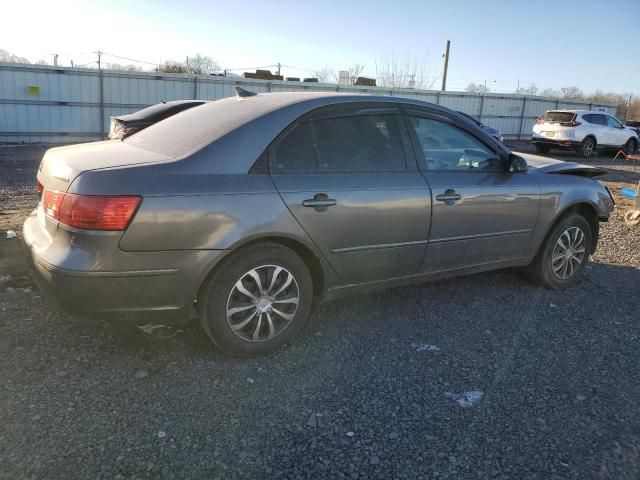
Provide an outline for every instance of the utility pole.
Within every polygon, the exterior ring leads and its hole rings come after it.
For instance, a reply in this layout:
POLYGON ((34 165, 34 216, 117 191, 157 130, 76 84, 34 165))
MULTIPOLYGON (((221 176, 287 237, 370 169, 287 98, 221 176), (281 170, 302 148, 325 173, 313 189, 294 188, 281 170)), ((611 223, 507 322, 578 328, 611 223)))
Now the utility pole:
POLYGON ((54 54, 53 58, 54 66, 58 67, 58 54, 56 54, 58 53, 54 54))
POLYGON ((94 53, 96 53, 98 57, 97 64, 98 62, 98 69, 101 70, 101 57, 103 53, 104 52, 98 51, 94 53))
POLYGON ((632 94, 630 94, 627 101, 625 117, 625 123, 627 122, 629 118, 629 114, 631 105, 632 94))
POLYGON ((278 62, 277 67, 277 75, 279 76, 281 73, 281 64, 282 63, 278 62))
POLYGON ((447 40, 445 53, 444 54, 444 68, 443 73, 441 90, 442 92, 446 91, 446 83, 448 70, 448 66, 450 49, 450 40, 447 40))

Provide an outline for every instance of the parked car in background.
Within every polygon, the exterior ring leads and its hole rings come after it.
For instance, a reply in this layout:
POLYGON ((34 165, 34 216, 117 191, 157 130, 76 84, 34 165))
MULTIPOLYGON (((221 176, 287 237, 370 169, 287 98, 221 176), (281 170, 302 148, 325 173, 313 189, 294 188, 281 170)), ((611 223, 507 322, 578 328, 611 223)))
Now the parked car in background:
POLYGON ((478 120, 472 116, 463 112, 459 111, 457 112, 477 125, 488 133, 500 142, 504 142, 504 138, 500 130, 488 126, 482 123, 478 120))
POLYGON ((602 112, 579 110, 555 110, 547 112, 537 120, 533 128, 532 142, 539 153, 546 153, 553 148, 574 150, 585 158, 591 157, 597 148, 608 149, 622 149, 627 153, 634 153, 638 145, 638 134, 631 128, 625 127, 617 118, 602 112))
POLYGON ((124 139, 158 122, 188 109, 207 103, 207 101, 195 100, 179 100, 159 103, 130 114, 111 117, 111 122, 108 139, 124 139))
POLYGON ((41 162, 36 179, 44 189, 41 203, 24 223, 23 235, 36 283, 67 309, 78 312, 174 312, 187 316, 197 311, 203 329, 213 342, 231 354, 252 355, 270 351, 292 340, 303 328, 314 304, 350 293, 509 267, 526 267, 535 280, 548 288, 566 288, 575 282, 598 242, 599 222, 607 220, 615 204, 609 190, 591 177, 604 173, 598 168, 513 153, 483 129, 443 106, 406 98, 312 92, 251 94, 239 88, 237 98, 225 98, 166 119, 121 142, 101 142, 49 149, 41 162))

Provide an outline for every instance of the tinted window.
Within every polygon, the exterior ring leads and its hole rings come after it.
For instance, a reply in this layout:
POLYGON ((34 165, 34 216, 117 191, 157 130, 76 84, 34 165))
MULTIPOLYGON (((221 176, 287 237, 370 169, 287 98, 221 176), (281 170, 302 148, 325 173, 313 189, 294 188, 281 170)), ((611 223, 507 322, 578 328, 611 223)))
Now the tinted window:
POLYGON ((621 123, 616 119, 610 116, 605 116, 607 121, 607 125, 610 127, 615 127, 619 128, 621 125, 621 123))
POLYGON ((590 114, 586 114, 582 116, 582 119, 588 123, 592 123, 591 124, 595 123, 592 118, 592 115, 590 114))
POLYGON ((591 117, 591 123, 593 124, 606 126, 607 122, 605 116, 601 114, 592 114, 591 117))
POLYGON ((318 166, 320 171, 378 171, 399 170, 405 168, 405 161, 397 118, 393 115, 364 115, 358 116, 324 119, 313 122, 318 158, 318 166))
POLYGON ((543 121, 550 123, 571 122, 574 118, 576 114, 569 112, 565 112, 551 111, 546 113, 543 117, 543 121))
POLYGON ((404 169, 406 165, 398 123, 396 115, 364 115, 322 119, 306 122, 296 127, 276 146, 274 158, 271 165, 271 172, 278 173, 308 171, 387 171, 404 169))
POLYGON ((481 142, 471 135, 455 126, 441 121, 426 118, 410 117, 419 144, 424 154, 427 168, 431 170, 495 171, 503 171, 502 163, 497 155, 481 142))
POLYGON ((275 154, 271 166, 271 171, 275 173, 280 172, 288 172, 311 171, 316 170, 316 157, 314 149, 314 144, 309 123, 304 123, 296 126, 278 143, 275 149, 275 154))

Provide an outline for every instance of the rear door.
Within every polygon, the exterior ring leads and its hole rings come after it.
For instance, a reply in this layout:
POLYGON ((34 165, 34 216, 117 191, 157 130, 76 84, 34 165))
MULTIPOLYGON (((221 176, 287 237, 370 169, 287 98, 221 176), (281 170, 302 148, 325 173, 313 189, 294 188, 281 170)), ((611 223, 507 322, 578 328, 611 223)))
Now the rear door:
POLYGON ((429 187, 417 169, 406 131, 403 127, 397 106, 392 104, 364 105, 359 103, 346 106, 322 108, 300 119, 286 130, 269 148, 270 173, 277 188, 289 209, 345 283, 362 283, 414 274, 419 270, 427 242, 431 208, 429 187))
POLYGON ((495 264, 523 257, 537 220, 540 200, 540 187, 536 175, 525 173, 511 173, 507 172, 505 156, 497 147, 454 118, 420 109, 409 109, 406 117, 419 161, 419 167, 431 187, 433 205, 430 235, 423 270, 430 273, 453 270, 474 266, 495 264))

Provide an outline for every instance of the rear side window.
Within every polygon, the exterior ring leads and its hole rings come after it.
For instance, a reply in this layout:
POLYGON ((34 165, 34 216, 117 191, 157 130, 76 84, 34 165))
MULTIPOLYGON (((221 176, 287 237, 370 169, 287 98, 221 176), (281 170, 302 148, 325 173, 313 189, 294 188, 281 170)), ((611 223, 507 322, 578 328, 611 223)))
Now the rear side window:
POLYGON ((590 115, 591 119, 590 123, 597 125, 605 126, 607 125, 607 121, 604 115, 600 114, 592 114, 590 115))
POLYGON ((546 113, 543 117, 543 121, 550 123, 571 122, 574 118, 576 114, 569 112, 563 112, 551 111, 546 113))
POLYGON ((275 173, 302 172, 306 171, 327 172, 369 172, 402 170, 406 168, 406 164, 397 115, 391 114, 380 114, 376 115, 359 115, 313 120, 298 125, 285 136, 276 146, 271 160, 270 171, 275 173))

